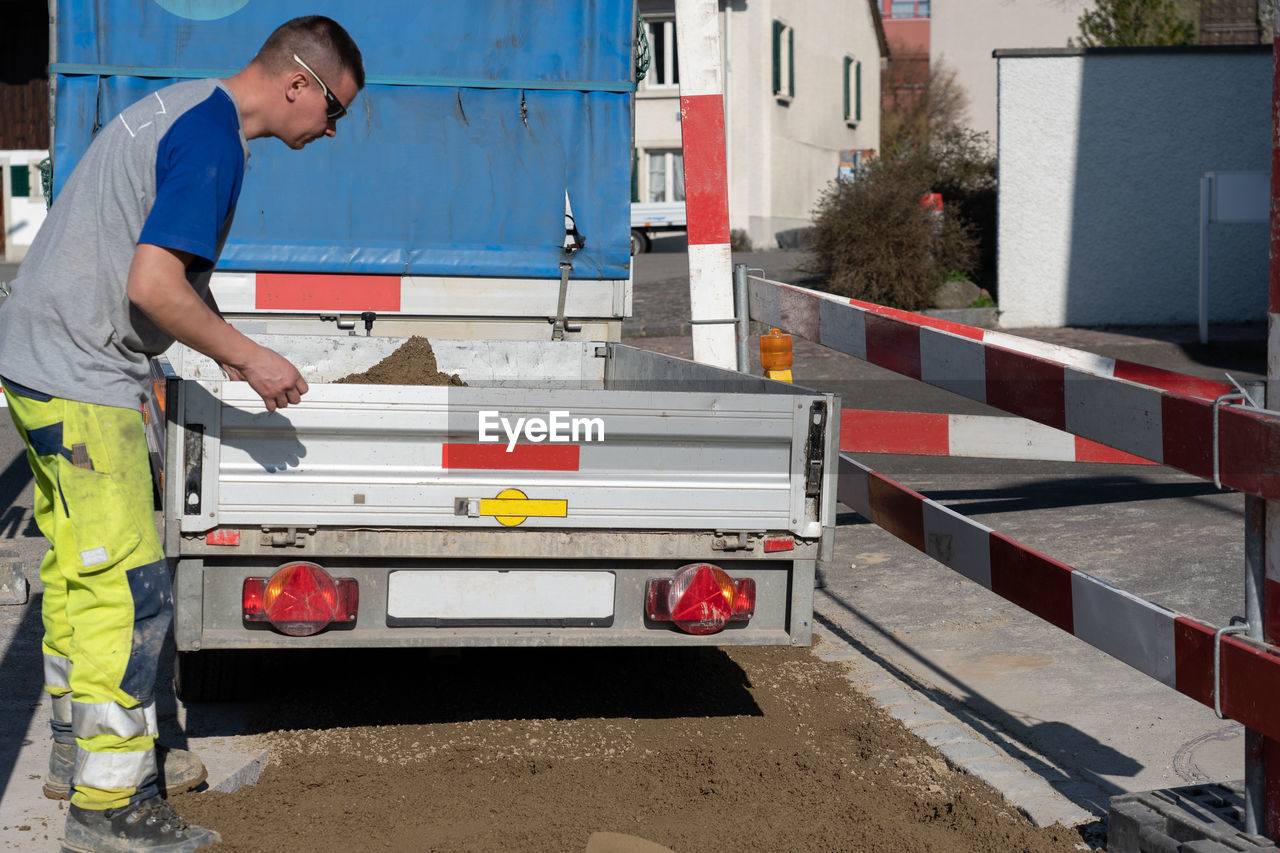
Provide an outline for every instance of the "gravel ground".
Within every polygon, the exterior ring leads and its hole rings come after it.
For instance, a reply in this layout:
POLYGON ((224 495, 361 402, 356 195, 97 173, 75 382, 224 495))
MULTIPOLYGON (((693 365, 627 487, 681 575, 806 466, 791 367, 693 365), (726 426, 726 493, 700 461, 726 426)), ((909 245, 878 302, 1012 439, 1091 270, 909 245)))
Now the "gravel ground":
POLYGON ((175 804, 188 819, 221 831, 226 851, 316 850, 584 851, 593 832, 627 833, 681 851, 1072 851, 1080 834, 1061 827, 1038 829, 977 779, 950 769, 943 758, 857 691, 840 664, 821 661, 806 648, 662 649, 656 650, 483 650, 442 657, 420 652, 342 653, 342 658, 277 659, 262 681, 274 690, 255 706, 259 736, 271 749, 272 762, 257 785, 231 794, 203 793, 175 797, 175 804), (335 682, 346 701, 333 702, 335 682))

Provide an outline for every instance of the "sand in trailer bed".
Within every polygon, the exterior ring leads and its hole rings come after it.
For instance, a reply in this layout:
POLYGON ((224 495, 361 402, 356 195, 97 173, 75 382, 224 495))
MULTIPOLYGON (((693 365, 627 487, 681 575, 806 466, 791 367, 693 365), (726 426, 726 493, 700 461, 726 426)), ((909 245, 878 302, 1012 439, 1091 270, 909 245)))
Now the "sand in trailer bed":
POLYGON ((409 385, 433 386, 466 386, 465 382, 456 374, 449 374, 439 370, 432 346, 426 338, 414 336, 381 361, 364 372, 351 374, 332 381, 336 384, 409 385))

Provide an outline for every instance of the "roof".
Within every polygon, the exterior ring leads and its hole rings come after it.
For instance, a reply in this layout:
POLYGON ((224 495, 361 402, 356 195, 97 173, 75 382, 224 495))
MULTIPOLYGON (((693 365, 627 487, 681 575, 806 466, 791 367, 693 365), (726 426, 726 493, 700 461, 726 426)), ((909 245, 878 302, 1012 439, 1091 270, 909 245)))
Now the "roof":
POLYGON ((1211 54, 1234 54, 1271 53, 1273 48, 1271 44, 1231 45, 1186 45, 1107 47, 1018 48, 993 50, 993 58, 1030 58, 1084 56, 1147 55, 1175 54, 1182 55, 1211 54))
POLYGON ((887 58, 891 55, 885 31, 880 7, 877 0, 868 0, 872 18, 875 27, 880 50, 880 54, 882 58, 887 58))

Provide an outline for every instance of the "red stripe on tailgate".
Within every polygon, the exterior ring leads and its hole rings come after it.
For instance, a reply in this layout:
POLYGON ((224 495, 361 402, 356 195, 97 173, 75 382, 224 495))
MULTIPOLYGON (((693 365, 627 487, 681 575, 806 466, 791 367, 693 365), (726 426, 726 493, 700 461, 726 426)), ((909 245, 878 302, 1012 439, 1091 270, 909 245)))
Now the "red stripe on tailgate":
POLYGON ((1074 633, 1073 608, 1071 581, 1072 567, 1032 550, 1001 534, 993 531, 989 536, 992 591, 1067 632, 1074 633))
POLYGON ((945 456, 949 455, 949 416, 945 414, 844 409, 842 413, 840 447, 841 452, 890 453, 945 456))
POLYGON ((685 176, 685 197, 688 245, 710 245, 727 244, 730 240, 727 190, 726 145, 723 99, 719 94, 681 97, 681 123, 685 176))
POLYGON ((580 446, 575 444, 556 444, 550 445, 518 444, 508 453, 506 444, 444 443, 442 455, 442 468, 447 469, 574 471, 580 470, 580 446))
POLYGON ((399 276, 376 275, 269 273, 259 272, 256 276, 256 309, 316 311, 320 310, 351 311, 399 311, 401 302, 401 280, 399 276))

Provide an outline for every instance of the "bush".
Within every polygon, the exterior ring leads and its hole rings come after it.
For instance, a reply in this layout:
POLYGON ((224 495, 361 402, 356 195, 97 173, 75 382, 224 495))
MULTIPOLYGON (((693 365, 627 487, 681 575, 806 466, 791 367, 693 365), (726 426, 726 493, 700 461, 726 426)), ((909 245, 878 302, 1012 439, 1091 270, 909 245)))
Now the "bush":
POLYGON ((747 231, 743 229, 733 229, 730 233, 730 244, 731 252, 749 252, 753 251, 753 243, 747 231))
POLYGON ((934 289, 954 270, 980 281, 987 277, 975 275, 983 266, 983 245, 978 231, 988 214, 994 223, 995 168, 993 159, 985 153, 985 136, 965 130, 953 129, 937 133, 917 148, 871 162, 854 181, 833 182, 819 199, 810 246, 818 273, 826 279, 825 289, 841 295, 909 310, 928 308, 934 289), (922 207, 920 197, 929 192, 941 193, 945 203, 941 216, 922 207))

